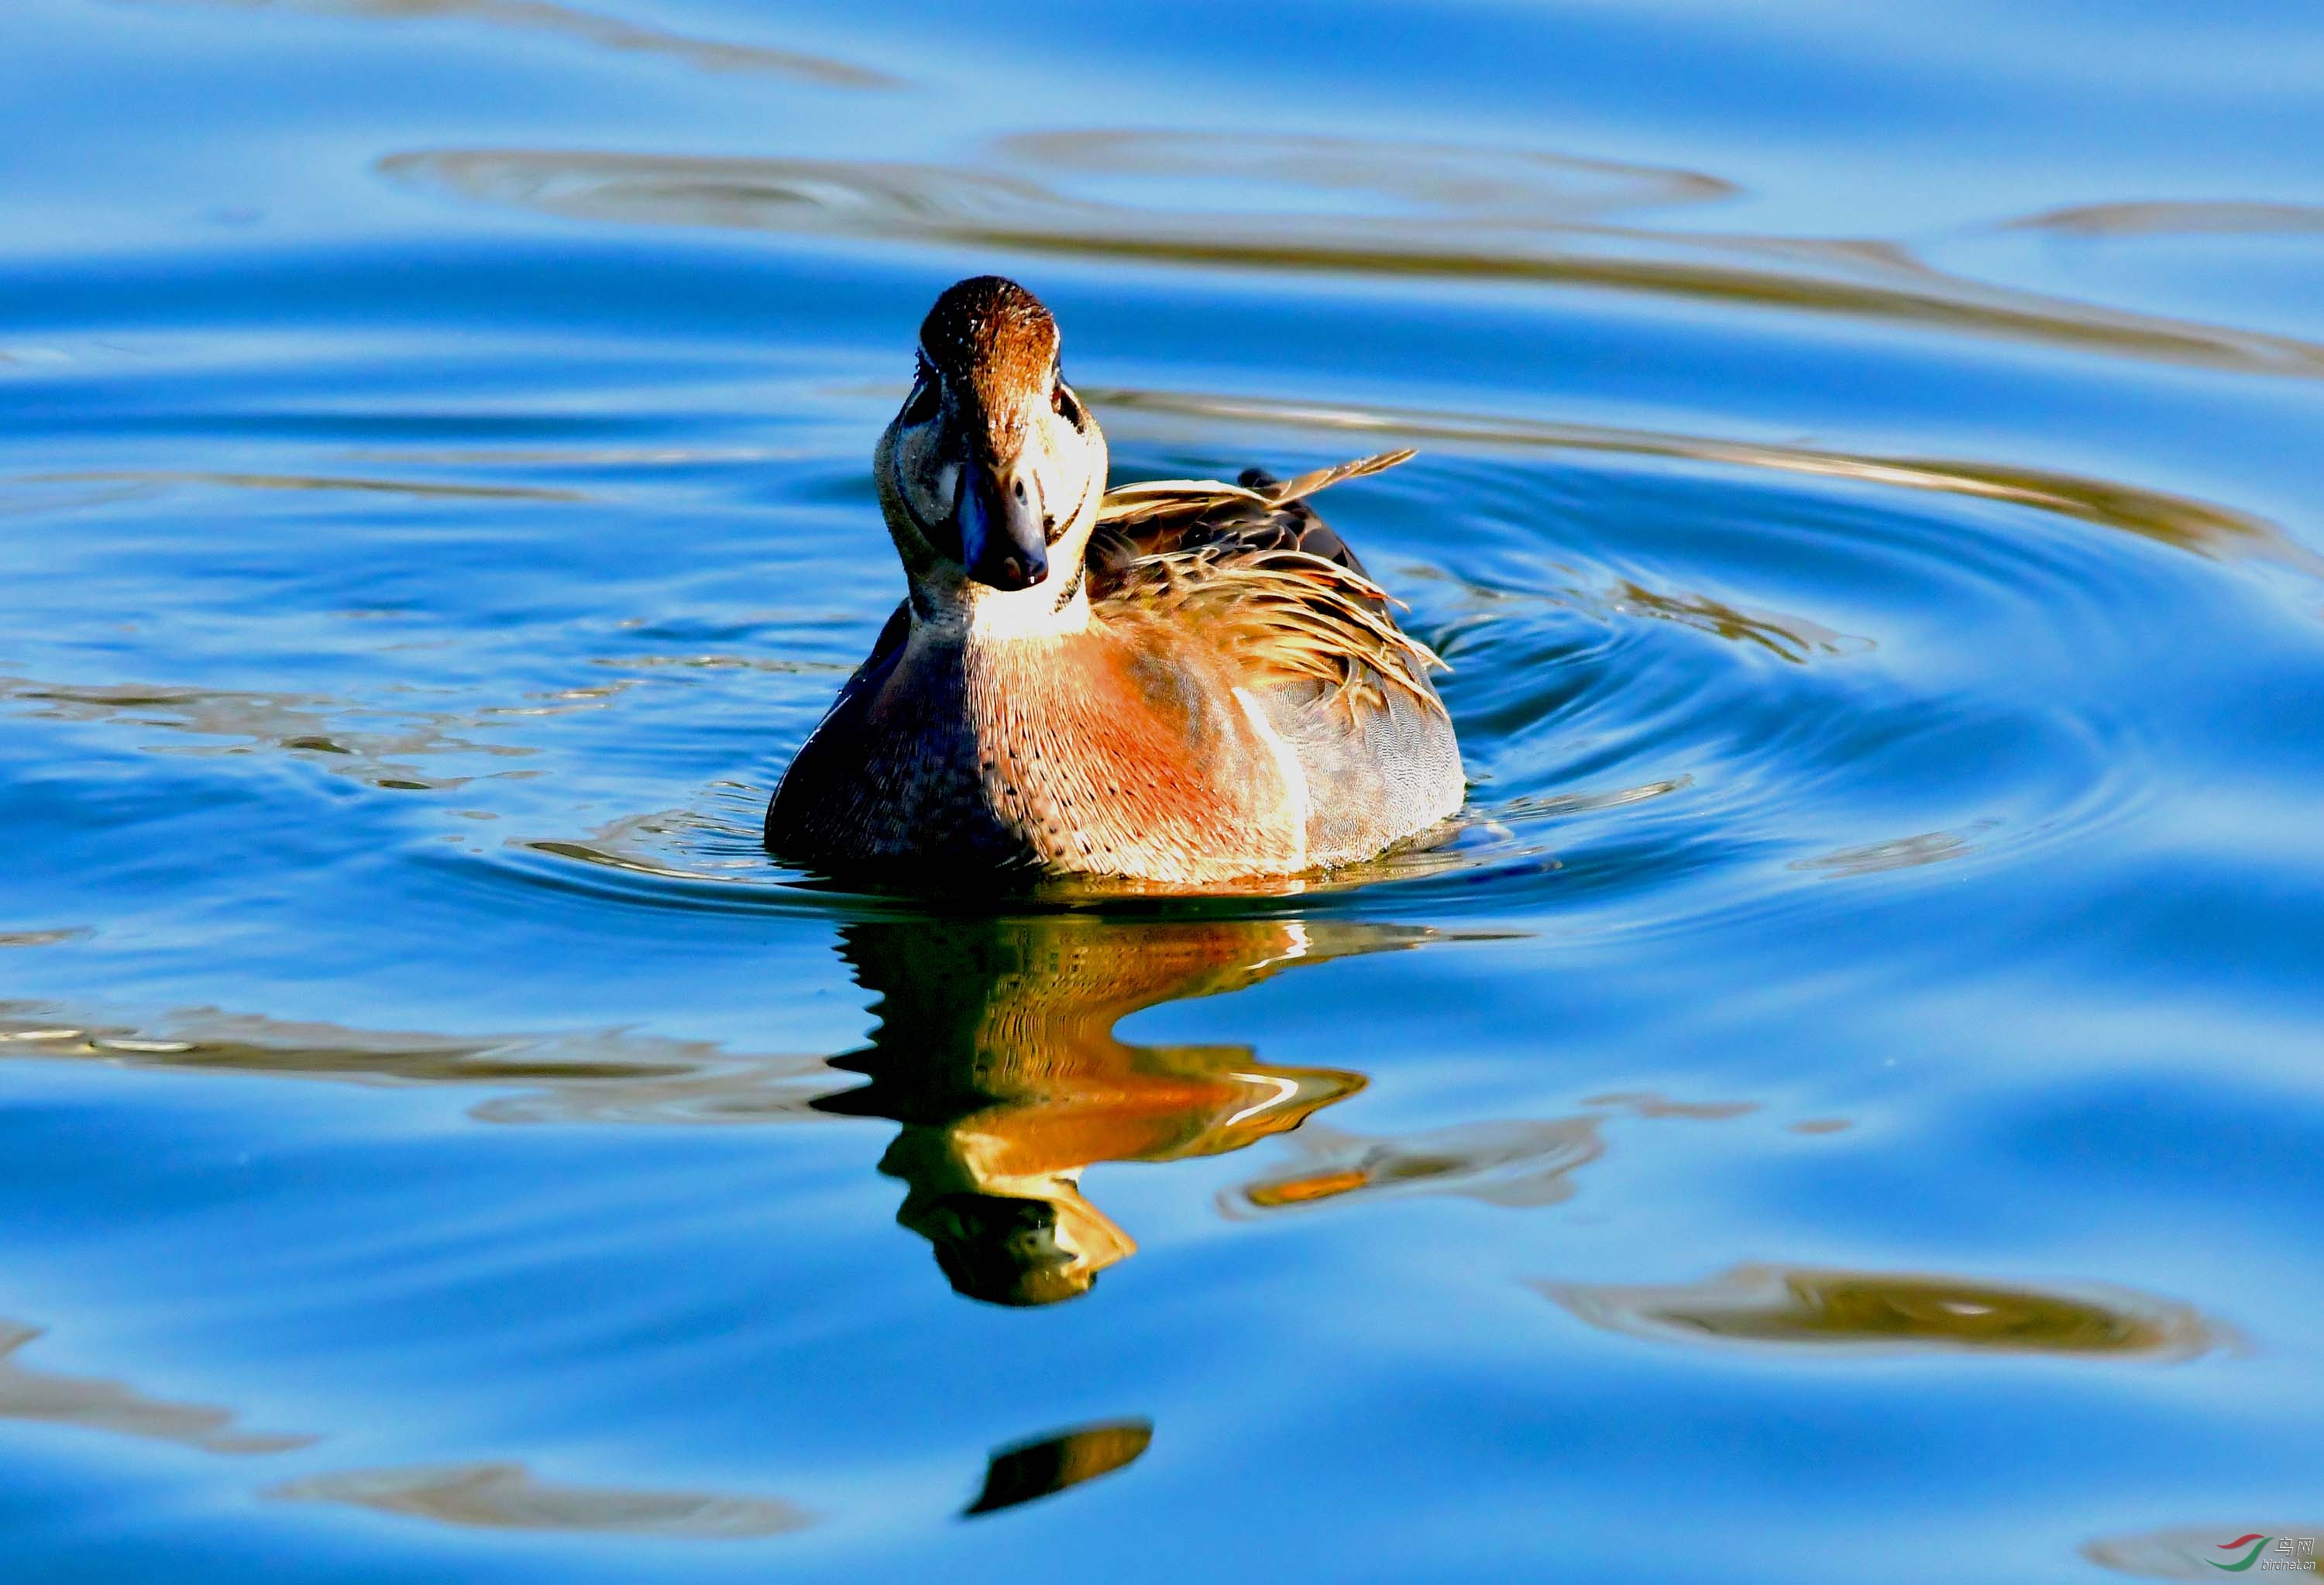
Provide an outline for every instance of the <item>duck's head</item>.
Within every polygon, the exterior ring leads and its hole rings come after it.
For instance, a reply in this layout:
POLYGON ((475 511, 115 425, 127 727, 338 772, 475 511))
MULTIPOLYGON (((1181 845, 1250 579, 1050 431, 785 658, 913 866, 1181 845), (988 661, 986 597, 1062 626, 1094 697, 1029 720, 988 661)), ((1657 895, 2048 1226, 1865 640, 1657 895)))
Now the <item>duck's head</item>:
POLYGON ((1033 631, 1070 624, 1086 610, 1081 563, 1105 488, 1108 463, 1103 435, 1061 375, 1056 321, 1037 298, 1011 281, 986 275, 961 281, 942 293, 921 327, 914 386, 875 453, 875 473, 889 528, 912 586, 914 608, 924 621, 1033 631))

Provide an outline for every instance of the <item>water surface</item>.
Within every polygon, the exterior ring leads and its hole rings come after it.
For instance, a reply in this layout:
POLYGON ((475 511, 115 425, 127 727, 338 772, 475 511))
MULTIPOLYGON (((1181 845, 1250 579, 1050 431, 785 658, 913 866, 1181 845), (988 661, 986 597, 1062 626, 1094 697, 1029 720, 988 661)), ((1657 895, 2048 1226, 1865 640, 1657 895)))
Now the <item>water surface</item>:
POLYGON ((13 1579, 1321 1578, 2200 1578, 2234 1536, 2324 1533, 2313 1451, 2324 1292, 2324 19, 2310 7, 1556 5, 782 10, 731 0, 18 0, 0 25, 0 1515, 13 1579), (1407 444, 1420 458, 1324 502, 1439 650, 1474 786, 1447 843, 1339 877, 1197 898, 1074 889, 993 908, 855 894, 773 865, 756 840, 771 783, 898 597, 867 466, 936 290, 995 269, 1044 294, 1124 478, 1287 472, 1407 444))

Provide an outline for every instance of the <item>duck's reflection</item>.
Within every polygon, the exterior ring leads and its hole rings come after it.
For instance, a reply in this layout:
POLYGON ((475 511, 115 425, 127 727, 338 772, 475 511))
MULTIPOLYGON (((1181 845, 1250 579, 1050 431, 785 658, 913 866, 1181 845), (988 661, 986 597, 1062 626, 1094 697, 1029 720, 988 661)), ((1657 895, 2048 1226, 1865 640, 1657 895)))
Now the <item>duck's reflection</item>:
POLYGON ((1364 1085, 1355 1072, 1268 1064, 1242 1046, 1139 1046, 1116 1038, 1113 1027, 1128 1014, 1165 1002, 1239 990, 1290 965, 1418 944, 1428 932, 1379 925, 1249 919, 1148 923, 1066 914, 1028 918, 860 924, 844 930, 842 948, 864 988, 878 993, 881 1021, 869 1047, 835 1061, 870 1078, 869 1084, 814 1101, 824 1111, 890 1118, 904 1125, 881 1166, 908 1186, 898 1220, 930 1241, 943 1272, 962 1295, 1008 1305, 1051 1304, 1088 1291, 1099 1272, 1134 1251, 1135 1241, 1082 1193, 1079 1176, 1093 1162, 1169 1160, 1234 1150, 1284 1130, 1364 1085))
POLYGON ((859 922, 842 928, 840 946, 881 1018, 868 1047, 836 1058, 732 1052, 718 1045, 615 1030, 468 1036, 386 1032, 194 1009, 148 1023, 93 1019, 49 1004, 0 1001, 0 1055, 70 1057, 187 1071, 258 1071, 325 1078, 493 1085, 470 1114, 486 1121, 761 1125, 828 1115, 882 1117, 902 1124, 881 1166, 908 1185, 898 1220, 929 1240, 946 1276, 960 1293, 1002 1304, 1042 1304, 1078 1295, 1136 1243, 1081 1193, 1080 1173, 1093 1162, 1171 1160, 1231 1151, 1286 1130, 1365 1084, 1352 1071, 1266 1064, 1247 1046, 1139 1046, 1116 1039, 1113 1027, 1128 1014, 1171 1001, 1240 990, 1289 966, 1422 944, 1432 931, 1356 921, 1126 918, 1116 913, 1063 912, 1032 917, 859 922))

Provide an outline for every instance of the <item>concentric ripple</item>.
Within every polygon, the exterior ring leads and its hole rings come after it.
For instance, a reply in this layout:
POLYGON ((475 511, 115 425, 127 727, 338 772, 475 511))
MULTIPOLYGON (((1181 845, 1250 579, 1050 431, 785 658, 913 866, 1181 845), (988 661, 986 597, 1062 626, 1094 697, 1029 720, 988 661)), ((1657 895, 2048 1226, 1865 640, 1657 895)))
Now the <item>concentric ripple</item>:
MULTIPOLYGON (((1904 464, 1674 437, 1562 431, 1242 401, 1225 405, 1248 454, 1299 466, 1373 437, 1443 439, 1411 465, 1338 493, 1326 505, 1415 608, 1409 621, 1453 666, 1443 687, 1461 732, 1473 788, 1469 809, 1443 837, 1339 874, 1225 889, 1226 895, 1372 911, 1420 902, 1481 912, 1620 908, 1632 924, 1936 864, 2031 862, 2044 850, 2098 841, 2165 781, 2153 722, 2136 708, 2140 668, 2159 631, 2234 630, 2273 616, 2266 584, 2236 570, 2251 559, 2306 569, 2307 558, 2264 522, 2201 503, 1992 464, 1904 464)), ((836 683, 835 672, 765 678, 795 702, 791 733, 675 809, 632 813, 579 832, 524 837, 481 858, 510 878, 678 907, 890 908, 770 863, 759 844, 764 802, 786 756, 836 683)), ((1122 468, 1151 475, 1183 465, 1174 446, 1205 404, 1161 393, 1124 392, 1107 409, 1122 468)), ((1024 903, 1091 907, 1187 898, 1174 889, 1075 881, 1036 889, 1024 903)))

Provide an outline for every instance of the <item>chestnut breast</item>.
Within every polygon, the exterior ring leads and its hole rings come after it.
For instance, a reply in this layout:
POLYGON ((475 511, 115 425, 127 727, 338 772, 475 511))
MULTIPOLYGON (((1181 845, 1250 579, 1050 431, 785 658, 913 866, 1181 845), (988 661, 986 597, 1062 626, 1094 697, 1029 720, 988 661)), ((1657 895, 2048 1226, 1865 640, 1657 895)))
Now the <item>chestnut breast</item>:
POLYGON ((1259 872, 1293 872, 1306 864, 1306 810, 1286 751, 1218 658, 1166 622, 1132 621, 1093 622, 1082 631, 991 641, 915 628, 900 644, 867 663, 788 770, 770 810, 769 831, 779 850, 810 862, 890 864, 919 871, 1025 863, 1167 881, 1203 882, 1259 872))
POLYGON ((987 801, 996 815, 1043 862, 1064 868, 1192 882, 1304 867, 1306 810, 1278 742, 1222 660, 1187 640, 1185 630, 1160 622, 1093 622, 1081 631, 986 644, 971 638, 964 658, 965 709, 987 801))

